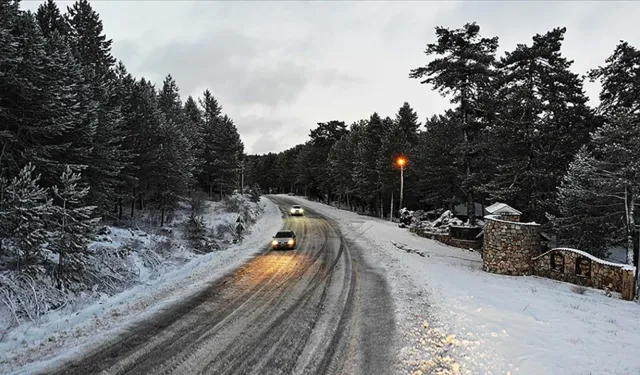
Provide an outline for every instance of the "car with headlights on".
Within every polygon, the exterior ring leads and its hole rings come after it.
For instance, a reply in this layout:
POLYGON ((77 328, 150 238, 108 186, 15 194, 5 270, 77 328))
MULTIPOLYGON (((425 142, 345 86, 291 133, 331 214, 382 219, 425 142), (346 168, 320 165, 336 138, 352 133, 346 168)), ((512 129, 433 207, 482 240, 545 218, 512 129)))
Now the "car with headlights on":
POLYGON ((297 245, 297 241, 295 233, 291 230, 283 230, 278 232, 273 236, 272 245, 272 249, 276 250, 279 249, 288 249, 292 250, 296 249, 297 245))
POLYGON ((302 207, 299 205, 293 205, 291 209, 290 210, 290 214, 293 216, 302 216, 304 215, 304 211, 302 207))

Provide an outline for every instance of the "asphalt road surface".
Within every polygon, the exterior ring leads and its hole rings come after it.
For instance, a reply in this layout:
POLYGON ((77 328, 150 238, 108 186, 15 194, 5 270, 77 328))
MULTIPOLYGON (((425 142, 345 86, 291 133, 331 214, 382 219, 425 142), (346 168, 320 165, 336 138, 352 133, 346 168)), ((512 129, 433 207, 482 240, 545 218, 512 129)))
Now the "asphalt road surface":
POLYGON ((286 374, 392 374, 395 360, 395 331, 394 308, 386 283, 379 271, 364 262, 360 255, 365 249, 358 249, 339 230, 334 222, 305 207, 305 217, 291 217, 286 214, 293 202, 281 197, 271 197, 285 215, 285 228, 294 230, 300 242, 296 251, 265 251, 238 269, 220 279, 197 295, 170 308, 89 354, 58 369, 56 374, 286 374))

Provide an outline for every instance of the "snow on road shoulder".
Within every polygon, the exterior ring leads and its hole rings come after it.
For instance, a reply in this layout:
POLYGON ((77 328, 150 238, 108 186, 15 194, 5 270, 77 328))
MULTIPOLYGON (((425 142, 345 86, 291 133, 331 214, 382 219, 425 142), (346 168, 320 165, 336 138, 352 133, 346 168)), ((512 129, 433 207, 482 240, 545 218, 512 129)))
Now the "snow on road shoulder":
POLYGON ((5 354, 0 362, 0 373, 28 374, 64 362, 71 358, 91 349, 127 330, 127 328, 165 308, 169 305, 194 294, 213 281, 236 268, 264 249, 273 233, 282 227, 283 219, 280 211, 276 205, 266 198, 262 198, 260 204, 264 211, 255 224, 251 226, 242 243, 232 245, 226 249, 191 258, 184 264, 153 279, 146 277, 144 282, 128 290, 111 297, 105 298, 71 315, 50 314, 37 324, 29 324, 19 327, 0 343, 0 350, 5 354))
POLYGON ((448 374, 636 374, 640 368, 640 358, 637 354, 640 346, 640 306, 636 303, 603 296, 603 291, 587 288, 586 292, 570 284, 537 277, 514 277, 489 274, 481 270, 482 260, 477 252, 451 247, 410 233, 394 224, 299 198, 294 198, 302 204, 338 221, 344 234, 358 243, 370 263, 384 268, 395 299, 399 323, 405 339, 400 355, 404 363, 403 373, 437 373, 436 367, 448 374))

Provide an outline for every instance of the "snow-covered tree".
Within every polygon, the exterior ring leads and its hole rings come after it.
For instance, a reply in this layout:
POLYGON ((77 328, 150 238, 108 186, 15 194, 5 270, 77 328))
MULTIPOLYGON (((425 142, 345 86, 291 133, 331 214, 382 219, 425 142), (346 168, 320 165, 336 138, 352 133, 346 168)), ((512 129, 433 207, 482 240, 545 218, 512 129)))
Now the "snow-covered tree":
POLYGON ((74 173, 68 165, 61 177, 60 186, 54 186, 52 190, 55 204, 53 214, 53 231, 48 240, 47 249, 57 256, 58 260, 53 272, 54 278, 59 289, 65 289, 72 285, 77 288, 82 287, 82 274, 89 262, 90 254, 87 247, 93 237, 95 226, 100 219, 93 216, 94 206, 87 206, 83 202, 89 191, 89 187, 80 187, 81 177, 80 173, 74 173))
POLYGON ((10 266, 19 270, 35 272, 32 267, 39 265, 44 257, 43 246, 48 240, 47 224, 54 212, 51 200, 48 196, 47 189, 38 185, 40 175, 34 176, 35 167, 31 164, 27 164, 10 182, 3 178, 0 185, 4 187, 0 209, 0 240, 2 244, 1 253, 9 258, 10 266))
POLYGON ((557 197, 558 215, 548 215, 553 223, 559 245, 571 247, 586 251, 598 257, 605 257, 607 247, 617 243, 624 235, 625 229, 621 220, 623 212, 619 203, 607 196, 612 192, 602 179, 596 177, 598 173, 598 162, 586 146, 579 151, 574 160, 570 165, 558 189, 557 197))
POLYGON ((92 142, 91 152, 88 156, 87 168, 83 174, 91 187, 88 197, 98 208, 100 212, 105 213, 117 203, 118 196, 117 191, 122 182, 122 172, 133 156, 123 147, 126 137, 123 121, 120 110, 120 99, 118 95, 118 82, 113 69, 116 61, 111 52, 112 40, 107 38, 103 31, 103 25, 98 14, 91 6, 87 0, 78 0, 68 8, 65 17, 70 27, 68 39, 76 59, 82 67, 82 73, 90 87, 90 94, 82 98, 82 105, 87 116, 86 121, 96 127, 96 132, 92 142))
POLYGON ((562 241, 578 247, 582 246, 600 255, 605 246, 621 242, 627 247, 628 263, 636 265, 635 254, 637 250, 637 231, 635 222, 640 192, 640 142, 640 122, 637 117, 623 112, 607 119, 607 123, 592 134, 593 152, 583 148, 571 165, 559 191, 559 204, 562 217, 556 220, 560 231, 566 233, 562 241), (588 239, 593 242, 584 241, 585 237, 584 229, 588 229, 588 239), (615 228, 625 228, 621 232, 615 228))

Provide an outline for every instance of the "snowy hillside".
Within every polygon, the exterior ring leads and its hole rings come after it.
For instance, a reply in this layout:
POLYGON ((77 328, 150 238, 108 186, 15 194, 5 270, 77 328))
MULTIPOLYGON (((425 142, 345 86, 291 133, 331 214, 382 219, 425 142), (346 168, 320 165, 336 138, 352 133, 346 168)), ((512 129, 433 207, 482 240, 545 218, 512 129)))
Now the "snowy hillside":
POLYGON ((209 236, 213 237, 219 249, 205 254, 194 250, 190 245, 185 224, 189 220, 188 208, 178 211, 173 220, 161 234, 138 230, 108 227, 96 242, 91 244, 92 252, 111 254, 124 251, 125 256, 116 261, 105 262, 105 267, 113 268, 112 276, 100 290, 78 296, 56 311, 52 311, 33 321, 20 320, 20 325, 10 324, 13 315, 6 307, 0 310, 0 316, 4 326, 12 328, 0 333, 0 350, 5 354, 0 361, 0 373, 30 373, 48 363, 60 361, 85 350, 127 329, 128 325, 156 313, 168 305, 190 295, 217 278, 240 265, 265 247, 272 233, 282 226, 281 212, 272 202, 264 198, 257 204, 236 197, 232 204, 207 202, 202 216, 209 236), (232 229, 239 211, 243 212, 249 225, 249 232, 241 243, 235 244, 231 243, 228 228, 232 229))
POLYGON ((299 198, 300 203, 337 220, 346 236, 357 240, 369 262, 384 269, 396 300, 399 323, 404 331, 405 347, 401 355, 405 363, 401 373, 424 374, 435 368, 448 369, 443 373, 480 374, 636 374, 640 366, 640 358, 637 354, 640 346, 640 307, 637 303, 606 297, 602 291, 536 277, 511 277, 485 273, 481 269, 482 262, 478 253, 447 246, 415 235, 388 222, 359 215, 299 198))

